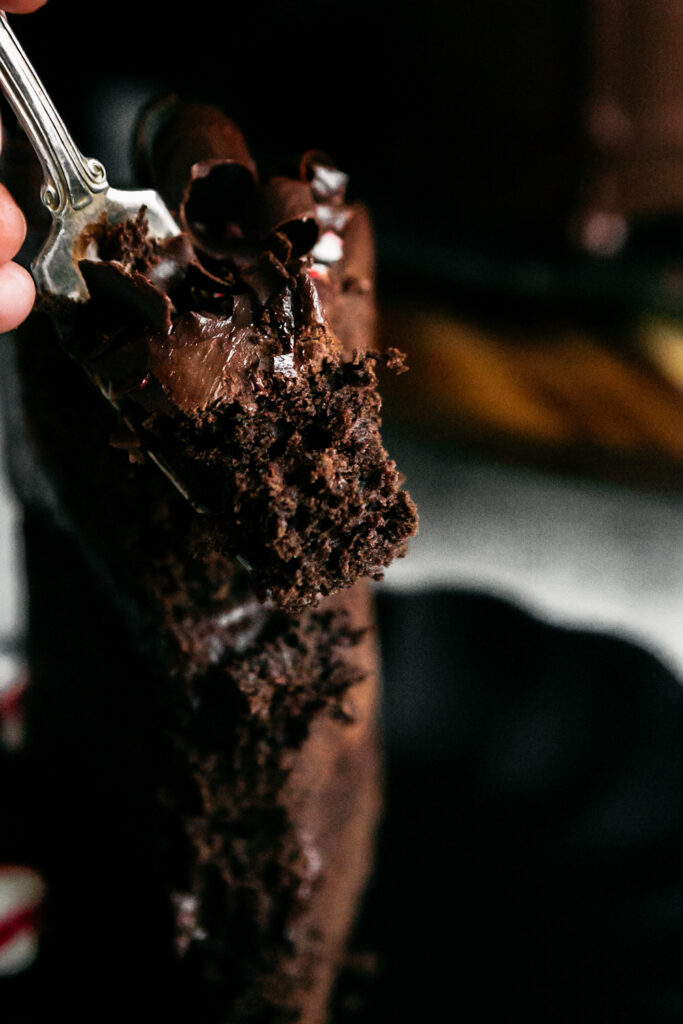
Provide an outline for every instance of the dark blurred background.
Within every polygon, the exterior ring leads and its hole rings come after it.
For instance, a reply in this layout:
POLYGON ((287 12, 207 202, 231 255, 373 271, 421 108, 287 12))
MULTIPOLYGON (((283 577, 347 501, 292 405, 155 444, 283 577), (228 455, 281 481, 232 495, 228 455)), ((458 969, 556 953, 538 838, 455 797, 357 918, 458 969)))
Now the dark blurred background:
MULTIPOLYGON (((220 105, 240 123, 260 164, 313 147, 327 150, 350 177, 350 195, 371 205, 377 237, 381 340, 407 350, 413 374, 386 387, 387 416, 468 449, 633 482, 680 490, 680 475, 672 470, 683 455, 683 411, 679 400, 683 371, 678 325, 683 309, 683 9, 672 0, 526 0, 507 5, 488 0, 426 1, 407 13, 386 2, 241 4, 169 9, 122 0, 113 15, 81 35, 79 19, 89 21, 80 5, 69 6, 70 27, 65 27, 63 3, 51 1, 36 14, 13 19, 20 38, 84 152, 102 158, 114 185, 131 183, 131 128, 143 103, 166 90, 220 105)), ((4 106, 9 133, 14 118, 4 106)))
POLYGON ((570 259, 576 250, 612 256, 625 247, 634 258, 679 248, 670 215, 681 213, 683 149, 681 117, 683 18, 679 6, 666 0, 525 0, 510 5, 490 0, 426 1, 406 12, 385 0, 332 4, 302 0, 286 5, 271 2, 169 8, 123 0, 111 16, 93 24, 83 5, 66 5, 56 2, 15 23, 26 48, 85 151, 92 149, 106 160, 113 180, 128 173, 124 125, 144 96, 166 89, 220 104, 241 123, 257 156, 318 147, 329 151, 350 174, 353 192, 373 205, 385 273, 410 272, 428 285, 479 284, 539 291, 543 282, 523 279, 520 260, 570 259), (515 261, 517 276, 501 277, 499 264, 515 261))
POLYGON ((49 3, 38 15, 15 22, 26 48, 82 144, 106 148, 120 171, 126 167, 113 151, 109 104, 102 105, 102 93, 129 91, 131 98, 160 87, 219 103, 241 123, 256 153, 299 151, 314 145, 331 152, 350 175, 355 191, 371 202, 380 227, 426 246, 489 239, 546 237, 576 205, 590 31, 586 2, 529 0, 509 6, 488 0, 465 0, 450 4, 428 0, 408 13, 385 1, 312 2, 182 6, 172 15, 166 7, 122 1, 110 17, 82 34, 64 23, 64 5, 49 3))

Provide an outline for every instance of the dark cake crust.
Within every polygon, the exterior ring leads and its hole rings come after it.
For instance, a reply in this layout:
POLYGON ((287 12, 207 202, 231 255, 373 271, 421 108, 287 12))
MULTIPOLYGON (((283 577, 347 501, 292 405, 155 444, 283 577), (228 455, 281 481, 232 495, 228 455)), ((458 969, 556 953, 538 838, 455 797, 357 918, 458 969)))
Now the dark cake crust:
MULTIPOLYGON (((153 765, 146 767, 152 844, 165 851, 156 882, 170 897, 176 929, 158 937, 162 948, 173 946, 180 967, 179 984, 198 1021, 322 1021, 358 900, 369 871, 380 800, 378 742, 375 717, 379 687, 371 603, 364 582, 296 614, 259 601, 249 588, 250 574, 212 549, 199 528, 205 522, 149 462, 137 466, 105 443, 116 419, 36 320, 23 331, 20 352, 25 410, 59 499, 58 506, 30 518, 29 551, 43 547, 46 515, 51 546, 78 546, 80 559, 69 566, 68 593, 98 589, 99 618, 117 623, 116 645, 126 655, 140 710, 154 725, 153 765), (88 432, 80 430, 84 415, 104 410, 88 432), (55 392, 66 402, 56 430, 55 392), (203 543, 208 557, 195 557, 203 543)), ((88 684, 111 691, 121 688, 116 675, 93 659, 112 645, 111 630, 90 622, 82 669, 73 636, 75 608, 55 586, 50 562, 30 557, 31 642, 29 650, 35 705, 61 709, 42 725, 55 747, 64 728, 71 744, 83 747, 83 772, 96 755, 81 734, 104 728, 88 684), (78 706, 60 681, 66 665, 78 688, 78 706)), ((70 779, 71 800, 78 809, 80 779, 70 779)), ((60 884, 46 863, 48 884, 60 884)))

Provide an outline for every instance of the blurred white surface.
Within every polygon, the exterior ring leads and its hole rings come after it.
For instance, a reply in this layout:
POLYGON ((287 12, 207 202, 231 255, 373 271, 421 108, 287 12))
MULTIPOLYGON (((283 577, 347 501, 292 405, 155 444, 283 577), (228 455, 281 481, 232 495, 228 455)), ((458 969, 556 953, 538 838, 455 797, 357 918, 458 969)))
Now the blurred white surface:
POLYGON ((382 586, 396 590, 441 587, 468 588, 510 600, 548 621, 599 631, 632 640, 662 659, 683 681, 683 501, 679 496, 642 493, 592 482, 563 479, 525 470, 472 461, 399 438, 388 438, 388 449, 407 478, 407 487, 418 505, 421 529, 406 558, 391 565, 382 586))

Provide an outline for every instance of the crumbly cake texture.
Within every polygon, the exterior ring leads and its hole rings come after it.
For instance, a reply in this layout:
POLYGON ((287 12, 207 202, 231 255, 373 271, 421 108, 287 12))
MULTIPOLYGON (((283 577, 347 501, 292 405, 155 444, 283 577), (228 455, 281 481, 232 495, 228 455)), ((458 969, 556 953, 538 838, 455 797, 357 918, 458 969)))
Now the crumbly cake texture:
MULTIPOLYGON (((64 850, 53 845, 55 806, 67 817, 75 851, 88 849, 91 820, 104 835, 109 825, 106 806, 84 817, 95 779, 102 778, 141 858, 128 866, 117 845, 117 891, 136 891, 155 944, 154 963, 173 990, 170 1018, 188 1005, 197 1024, 229 1022, 322 1024, 368 873, 380 804, 377 655, 371 601, 363 575, 376 575, 415 530, 415 511, 380 443, 375 367, 401 358, 369 354, 372 320, 372 252, 366 212, 343 201, 344 179, 321 154, 306 155, 296 176, 259 183, 235 126, 210 108, 172 103, 155 129, 152 166, 173 180, 151 179, 174 206, 185 231, 161 246, 146 238, 144 216, 115 228, 94 226, 91 256, 81 264, 92 298, 83 309, 46 302, 18 334, 17 350, 29 451, 11 451, 18 490, 26 508, 31 676, 28 756, 50 765, 41 799, 47 822, 40 863, 55 905, 69 908, 54 926, 53 958, 60 930, 95 934, 91 871, 64 871, 64 850), (191 501, 154 464, 159 461, 188 491, 191 501)), ((87 969, 106 986, 111 980, 93 942, 87 969)))
MULTIPOLYGON (((296 610, 363 577, 378 578, 394 558, 403 556, 416 529, 415 508, 381 442, 377 364, 401 371, 403 358, 394 349, 381 356, 358 346, 350 354, 333 330, 321 297, 335 289, 334 264, 343 264, 345 230, 365 213, 344 203, 345 178, 318 153, 303 157, 299 180, 275 175, 263 184, 256 181, 251 160, 232 134, 228 140, 238 157, 193 161, 178 213, 186 233, 167 242, 149 239, 144 215, 118 226, 95 225, 90 246, 93 257, 80 263, 92 300, 71 310, 74 322, 65 335, 66 347, 119 408, 140 456, 152 456, 210 519, 211 546, 248 566, 256 594, 296 610), (228 206, 206 199, 221 194, 221 186, 239 193, 228 206), (240 174, 238 188, 225 173, 240 174)), ((351 261, 336 289, 344 296, 369 287, 351 261)), ((350 253, 368 246, 368 234, 349 233, 350 253)))

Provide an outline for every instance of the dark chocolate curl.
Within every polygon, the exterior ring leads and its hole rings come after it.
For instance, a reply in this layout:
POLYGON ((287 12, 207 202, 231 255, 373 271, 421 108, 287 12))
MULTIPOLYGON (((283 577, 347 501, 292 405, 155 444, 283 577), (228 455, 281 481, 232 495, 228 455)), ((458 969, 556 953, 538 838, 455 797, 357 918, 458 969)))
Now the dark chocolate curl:
POLYGON ((282 290, 288 284, 292 285, 292 280, 283 263, 271 252, 265 251, 260 256, 255 266, 242 272, 241 277, 249 286, 256 296, 261 306, 265 306, 273 296, 282 290))
POLYGON ((190 239, 184 233, 158 243, 158 260, 149 268, 148 275, 150 282, 162 291, 169 292, 186 277, 189 267, 195 266, 197 262, 190 239))
POLYGON ((127 272, 119 263, 82 260, 78 264, 92 298, 88 308, 97 311, 97 327, 106 330, 111 326, 124 327, 133 330, 167 331, 171 324, 171 303, 169 298, 150 283, 148 279, 137 271, 127 272))
POLYGON ((143 337, 139 337, 120 347, 113 346, 83 362, 89 373, 106 382, 108 393, 114 398, 145 388, 148 376, 148 348, 143 337))
POLYGON ((248 167, 230 160, 209 160, 193 164, 190 170, 190 179, 187 184, 180 204, 179 215, 182 227, 191 235, 196 247, 217 258, 228 254, 231 242, 235 239, 245 237, 241 225, 248 202, 254 189, 254 178, 248 167))
POLYGON ((256 180, 256 170, 242 133, 228 117, 214 107, 199 103, 184 102, 171 95, 157 101, 144 111, 137 127, 137 161, 141 176, 152 183, 162 194, 171 208, 178 210, 192 178, 194 165, 224 163, 240 166, 249 178, 256 180))
POLYGON ((313 324, 324 324, 326 320, 325 312, 317 289, 309 275, 303 275, 299 282, 299 300, 303 317, 313 324))
POLYGON ((230 273, 217 274, 209 270, 199 262, 189 265, 185 281, 186 286, 196 291, 202 291, 212 294, 225 291, 234 286, 235 280, 234 274, 230 273))
POLYGON ((310 251, 316 243, 319 233, 319 228, 316 218, 316 205, 309 184, 282 177, 273 177, 264 185, 257 186, 253 214, 253 228, 258 237, 265 240, 277 233, 285 235, 292 245, 292 256, 299 257, 310 251))

